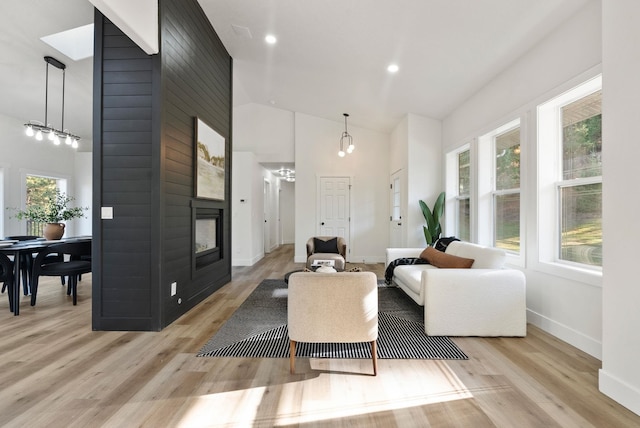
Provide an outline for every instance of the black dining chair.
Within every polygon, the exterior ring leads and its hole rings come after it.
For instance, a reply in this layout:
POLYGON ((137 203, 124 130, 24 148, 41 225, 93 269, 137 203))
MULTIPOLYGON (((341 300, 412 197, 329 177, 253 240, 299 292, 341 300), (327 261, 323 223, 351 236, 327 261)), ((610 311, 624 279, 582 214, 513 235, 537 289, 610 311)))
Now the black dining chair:
POLYGON ((10 310, 13 311, 13 278, 14 274, 13 269, 13 264, 9 257, 4 254, 0 254, 0 283, 4 283, 2 288, 3 292, 8 286, 9 292, 9 300, 10 310))
MULTIPOLYGON (((20 273, 22 278, 23 290, 25 296, 29 294, 30 277, 32 266, 31 267, 32 257, 28 254, 23 254, 21 261, 21 271, 20 273)), ((40 238, 39 236, 27 235, 18 235, 16 236, 9 236, 5 237, 6 240, 25 241, 34 240, 40 238)), ((4 292, 4 286, 3 289, 4 292)))
MULTIPOLYGON (((21 272, 23 287, 23 292, 25 296, 29 295, 31 280, 31 275, 33 267, 32 264, 34 256, 35 255, 24 253, 21 262, 21 272)), ((8 236, 4 238, 8 240, 27 241, 41 239, 41 236, 27 235, 19 235, 15 236, 8 236)), ((50 254, 49 256, 52 261, 62 261, 62 256, 57 254, 50 254)), ((61 284, 65 286, 65 277, 61 277, 61 284)))
POLYGON ((91 272, 91 262, 85 259, 91 256, 91 240, 85 241, 74 241, 57 244, 53 244, 39 251, 33 263, 31 290, 31 307, 36 304, 38 285, 40 276, 68 276, 68 287, 67 294, 71 294, 73 298, 73 305, 77 305, 77 285, 79 276, 85 273, 91 272), (52 261, 47 259, 48 255, 56 253, 63 256, 63 261, 52 261), (69 256, 67 260, 65 255, 69 256))

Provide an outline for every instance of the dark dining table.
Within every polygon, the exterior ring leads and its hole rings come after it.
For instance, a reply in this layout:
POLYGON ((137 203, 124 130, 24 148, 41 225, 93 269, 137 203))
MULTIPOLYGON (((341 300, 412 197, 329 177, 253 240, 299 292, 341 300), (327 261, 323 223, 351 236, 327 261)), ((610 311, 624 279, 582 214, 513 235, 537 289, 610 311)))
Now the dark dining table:
POLYGON ((65 242, 69 242, 81 240, 92 240, 91 236, 79 236, 75 237, 71 237, 58 240, 52 240, 38 239, 23 241, 14 241, 0 240, 0 252, 13 256, 14 260, 14 279, 10 291, 8 289, 10 310, 14 313, 15 316, 19 315, 20 299, 20 286, 21 262, 24 254, 32 255, 49 246, 50 245, 65 242))

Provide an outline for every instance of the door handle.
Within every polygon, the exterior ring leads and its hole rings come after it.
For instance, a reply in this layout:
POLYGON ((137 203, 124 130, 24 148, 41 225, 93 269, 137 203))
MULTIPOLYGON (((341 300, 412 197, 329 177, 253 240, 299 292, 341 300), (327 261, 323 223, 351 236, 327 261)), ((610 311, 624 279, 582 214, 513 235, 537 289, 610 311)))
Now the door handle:
POLYGON ((396 225, 400 226, 403 224, 400 222, 396 225))
POLYGON ((321 225, 324 226, 325 224, 325 222, 321 222, 321 225))

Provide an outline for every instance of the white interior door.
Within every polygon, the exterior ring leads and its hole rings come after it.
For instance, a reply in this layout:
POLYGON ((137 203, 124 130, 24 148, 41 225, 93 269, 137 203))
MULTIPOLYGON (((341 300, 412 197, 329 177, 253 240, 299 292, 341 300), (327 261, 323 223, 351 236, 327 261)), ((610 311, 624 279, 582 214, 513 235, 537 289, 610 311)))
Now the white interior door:
POLYGON ((318 231, 320 236, 339 236, 344 238, 347 245, 347 259, 350 246, 349 238, 350 234, 350 177, 320 177, 320 199, 318 219, 319 219, 318 231))
POLYGON ((264 184, 263 193, 264 191, 263 199, 263 203, 264 207, 263 211, 264 215, 263 230, 263 249, 265 253, 269 253, 271 251, 270 242, 270 225, 269 221, 271 213, 270 204, 270 182, 265 179, 264 184))
POLYGON ((391 175, 390 180, 390 248, 404 247, 402 237, 404 232, 403 219, 403 211, 404 207, 402 203, 402 169, 391 175))

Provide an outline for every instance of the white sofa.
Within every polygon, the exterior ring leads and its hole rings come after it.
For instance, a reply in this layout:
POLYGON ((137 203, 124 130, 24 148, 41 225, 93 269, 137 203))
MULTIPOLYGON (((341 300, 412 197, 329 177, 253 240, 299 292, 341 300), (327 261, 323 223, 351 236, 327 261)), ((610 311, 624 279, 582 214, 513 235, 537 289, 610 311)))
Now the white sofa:
MULTIPOLYGON (((507 256, 503 250, 455 240, 446 249, 446 254, 475 260, 470 269, 452 269, 438 268, 429 264, 400 265, 395 267, 392 281, 420 305, 424 306, 425 318, 425 331, 428 335, 467 336, 526 336, 526 283, 524 274, 519 270, 503 268, 507 256)), ((386 252, 387 265, 398 258, 417 258, 425 248, 388 248, 386 252)))

